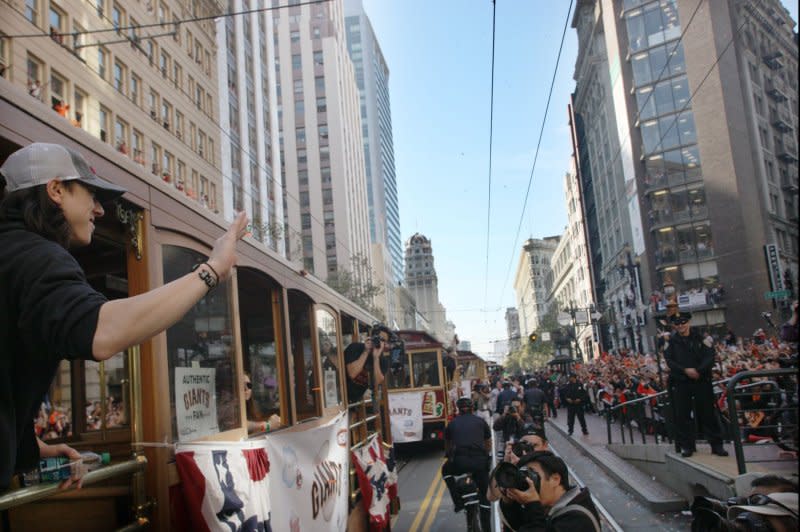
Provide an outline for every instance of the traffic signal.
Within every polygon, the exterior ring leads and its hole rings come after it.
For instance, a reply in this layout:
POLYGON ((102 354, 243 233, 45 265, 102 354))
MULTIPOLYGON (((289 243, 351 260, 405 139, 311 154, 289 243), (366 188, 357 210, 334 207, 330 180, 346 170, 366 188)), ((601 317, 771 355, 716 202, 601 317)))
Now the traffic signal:
POLYGON ((538 340, 538 335, 534 332, 535 333, 531 333, 528 337, 531 343, 536 342, 537 338, 538 340))

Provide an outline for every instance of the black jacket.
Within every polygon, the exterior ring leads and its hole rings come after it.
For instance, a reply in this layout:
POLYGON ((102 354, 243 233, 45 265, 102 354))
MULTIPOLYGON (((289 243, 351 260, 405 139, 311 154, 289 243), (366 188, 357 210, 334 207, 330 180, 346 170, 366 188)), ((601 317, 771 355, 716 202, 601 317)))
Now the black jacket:
POLYGON ((596 522, 599 526, 599 515, 591 499, 590 491, 586 488, 580 488, 576 486, 567 491, 548 512, 539 502, 528 504, 523 507, 524 514, 523 523, 518 532, 569 532, 578 531, 582 532, 601 531, 595 526, 596 522), (595 517, 594 521, 586 512, 576 509, 566 508, 573 505, 583 506, 595 517))
POLYGON ((567 383, 562 390, 562 398, 568 406, 575 406, 584 405, 587 403, 588 395, 582 383, 578 382, 573 383, 567 383), (565 399, 572 399, 573 403, 567 403, 565 399), (573 402, 580 399, 580 403, 573 402))
POLYGON ((14 472, 35 468, 39 459, 39 451, 34 432, 33 421, 62 359, 92 359, 92 345, 100 308, 107 299, 90 287, 80 266, 67 250, 55 243, 25 229, 21 221, 12 219, 0 221, 0 491, 6 489, 14 472))
POLYGON ((671 337, 667 348, 664 353, 664 357, 670 369, 670 383, 688 382, 692 380, 686 375, 684 370, 688 368, 695 368, 700 374, 700 380, 711 382, 712 376, 712 368, 715 362, 715 350, 704 343, 701 336, 690 329, 690 334, 685 337, 675 333, 671 337))

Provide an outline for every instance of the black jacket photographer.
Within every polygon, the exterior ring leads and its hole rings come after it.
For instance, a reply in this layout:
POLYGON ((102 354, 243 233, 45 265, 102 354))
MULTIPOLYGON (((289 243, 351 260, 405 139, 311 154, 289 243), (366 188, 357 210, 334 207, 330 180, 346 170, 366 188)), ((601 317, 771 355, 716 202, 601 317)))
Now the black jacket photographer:
POLYGON ((513 440, 518 440, 522 435, 522 430, 525 423, 521 408, 521 404, 518 400, 514 400, 503 415, 495 420, 492 429, 502 433, 503 441, 507 443, 513 440))
POLYGON ((383 383, 390 364, 388 357, 383 355, 388 351, 388 343, 392 332, 384 325, 376 325, 372 329, 366 343, 354 342, 348 345, 344 352, 346 368, 348 402, 353 403, 360 401, 366 391, 370 386, 371 379, 373 388, 383 383))
POLYGON ((664 357, 670 369, 669 383, 675 407, 676 439, 684 457, 690 457, 695 451, 695 418, 701 427, 712 449, 712 453, 721 456, 728 456, 722 445, 722 431, 714 409, 714 395, 712 385, 712 370, 715 360, 715 350, 704 342, 702 336, 690 328, 691 313, 682 312, 670 318, 675 330, 664 353, 664 357))
POLYGON ((522 506, 522 524, 518 532, 563 531, 601 531, 600 520, 588 489, 569 486, 567 466, 562 459, 548 452, 540 452, 532 454, 519 461, 518 467, 526 467, 528 471, 523 475, 528 488, 524 490, 514 488, 502 488, 504 482, 498 482, 507 496, 522 506))
POLYGON ((457 400, 458 415, 445 428, 445 451, 447 459, 441 470, 442 476, 447 486, 454 504, 455 512, 460 511, 463 507, 463 502, 457 491, 454 476, 470 472, 478 490, 479 498, 481 523, 484 530, 491 530, 490 526, 491 508, 486 497, 488 485, 488 477, 490 464, 491 440, 491 434, 488 424, 481 418, 472 413, 473 403, 469 397, 463 397, 457 400))

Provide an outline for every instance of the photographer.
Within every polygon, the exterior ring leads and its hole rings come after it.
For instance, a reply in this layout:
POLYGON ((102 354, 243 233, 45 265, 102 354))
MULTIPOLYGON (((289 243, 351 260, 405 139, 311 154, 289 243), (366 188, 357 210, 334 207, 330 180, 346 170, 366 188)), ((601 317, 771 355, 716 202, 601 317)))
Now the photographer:
POLYGON ((522 435, 522 429, 525 423, 522 416, 521 403, 515 399, 507 409, 505 413, 494 422, 493 427, 494 431, 501 432, 504 443, 513 442, 519 439, 522 435))
POLYGON ((784 323, 782 325, 780 333, 780 339, 785 342, 796 342, 800 341, 800 322, 798 318, 798 302, 796 299, 792 305, 792 315, 790 319, 784 323))
POLYGON ((388 343, 392 332, 384 325, 375 325, 370 332, 370 336, 365 343, 354 342, 347 346, 344 353, 346 366, 348 402, 353 403, 360 401, 366 391, 370 386, 370 378, 372 378, 372 386, 376 387, 384 382, 385 375, 389 368, 389 358, 381 355, 388 351, 388 343))
POLYGON ((766 531, 785 532, 798 529, 798 488, 796 483, 776 475, 767 475, 754 479, 751 484, 752 489, 750 495, 743 497, 736 497, 723 501, 701 496, 696 497, 691 508, 693 519, 691 531, 740 530, 744 532, 766 531))
POLYGON ((548 452, 536 452, 520 460, 515 474, 508 465, 498 466, 495 475, 498 487, 503 495, 521 505, 521 520, 523 524, 517 529, 521 532, 554 531, 601 531, 599 516, 587 488, 569 487, 567 466, 563 460, 548 452))

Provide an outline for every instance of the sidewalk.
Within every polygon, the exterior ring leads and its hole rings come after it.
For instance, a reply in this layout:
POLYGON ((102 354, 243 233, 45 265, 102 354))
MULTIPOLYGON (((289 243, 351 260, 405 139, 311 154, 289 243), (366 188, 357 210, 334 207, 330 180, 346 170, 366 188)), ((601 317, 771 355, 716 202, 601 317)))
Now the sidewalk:
MULTIPOLYGON (((683 510, 686 506, 686 501, 677 493, 658 482, 635 466, 621 458, 607 448, 607 428, 605 418, 590 413, 584 414, 589 435, 582 435, 579 420, 575 419, 574 436, 568 436, 566 409, 560 409, 557 418, 548 418, 547 423, 547 430, 556 430, 582 451, 583 455, 592 460, 619 484, 624 486, 651 510, 662 512, 683 510)), ((619 430, 619 425, 612 425, 612 430, 619 430)), ((635 431, 633 436, 641 438, 635 431)))

